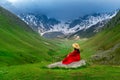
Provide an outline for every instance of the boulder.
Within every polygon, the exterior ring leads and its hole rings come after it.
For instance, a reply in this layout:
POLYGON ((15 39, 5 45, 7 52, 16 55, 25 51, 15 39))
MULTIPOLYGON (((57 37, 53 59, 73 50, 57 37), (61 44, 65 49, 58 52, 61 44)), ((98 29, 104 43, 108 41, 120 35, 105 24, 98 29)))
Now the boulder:
POLYGON ((81 61, 73 62, 72 63, 67 65, 63 64, 62 63, 61 61, 59 62, 54 63, 47 66, 49 68, 76 68, 81 67, 86 65, 86 64, 85 60, 79 60, 81 61))

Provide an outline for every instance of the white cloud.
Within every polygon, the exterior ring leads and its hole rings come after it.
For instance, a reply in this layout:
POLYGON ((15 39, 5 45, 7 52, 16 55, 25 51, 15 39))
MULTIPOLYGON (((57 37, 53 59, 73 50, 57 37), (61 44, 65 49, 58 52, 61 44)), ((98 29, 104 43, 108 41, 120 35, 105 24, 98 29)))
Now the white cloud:
POLYGON ((6 0, 0 0, 0 5, 3 6, 11 5, 11 3, 6 0))

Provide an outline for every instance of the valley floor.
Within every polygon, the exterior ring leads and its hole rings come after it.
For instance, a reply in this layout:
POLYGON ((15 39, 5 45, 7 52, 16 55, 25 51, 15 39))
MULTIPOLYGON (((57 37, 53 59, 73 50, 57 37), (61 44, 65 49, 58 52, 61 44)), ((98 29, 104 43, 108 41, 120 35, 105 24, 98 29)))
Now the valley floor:
POLYGON ((44 66, 46 66, 50 63, 48 62, 42 62, 40 63, 34 64, 20 65, 8 67, 0 68, 0 80, 119 80, 120 78, 119 73, 120 75, 120 66, 113 66, 97 65, 88 65, 85 67, 80 68, 76 69, 57 69, 59 68, 53 69, 49 69, 44 66))
POLYGON ((72 51, 74 49, 71 46, 72 43, 77 42, 80 44, 81 48, 81 55, 83 59, 88 60, 88 57, 93 54, 95 53, 94 48, 95 47, 87 46, 84 44, 86 40, 72 41, 64 40, 60 40, 62 41, 57 41, 60 43, 58 44, 60 48, 57 50, 55 54, 52 54, 53 58, 53 60, 49 62, 47 61, 43 61, 39 63, 28 64, 18 65, 2 67, 0 67, 0 80, 119 80, 120 78, 120 66, 104 65, 97 65, 88 63, 86 66, 80 68, 74 69, 66 69, 60 68, 48 69, 46 66, 54 62, 62 60, 64 56, 65 55, 72 51))

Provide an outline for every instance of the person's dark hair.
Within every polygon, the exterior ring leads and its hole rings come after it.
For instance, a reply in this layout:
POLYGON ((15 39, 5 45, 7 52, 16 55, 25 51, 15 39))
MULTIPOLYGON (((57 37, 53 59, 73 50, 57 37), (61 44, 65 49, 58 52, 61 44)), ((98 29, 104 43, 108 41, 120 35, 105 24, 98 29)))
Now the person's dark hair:
POLYGON ((80 53, 80 50, 75 48, 73 49, 76 50, 80 53))

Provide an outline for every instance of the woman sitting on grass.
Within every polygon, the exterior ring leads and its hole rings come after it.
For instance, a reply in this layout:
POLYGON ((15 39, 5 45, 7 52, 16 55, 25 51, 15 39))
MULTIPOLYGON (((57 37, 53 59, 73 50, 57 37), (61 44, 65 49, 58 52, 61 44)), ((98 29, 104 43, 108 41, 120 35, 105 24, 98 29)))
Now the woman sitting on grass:
POLYGON ((79 44, 75 43, 72 45, 74 49, 74 51, 69 54, 68 54, 66 58, 59 62, 58 62, 48 65, 48 68, 57 68, 55 67, 64 68, 77 68, 83 66, 87 65, 86 64, 85 60, 81 60, 80 55, 80 49, 79 51, 80 47, 79 44))
POLYGON ((66 58, 62 61, 62 64, 66 64, 66 65, 71 63, 74 62, 80 61, 81 57, 80 59, 80 49, 79 51, 80 47, 79 44, 75 43, 73 44, 72 45, 73 49, 74 47, 74 51, 68 54, 66 58))

